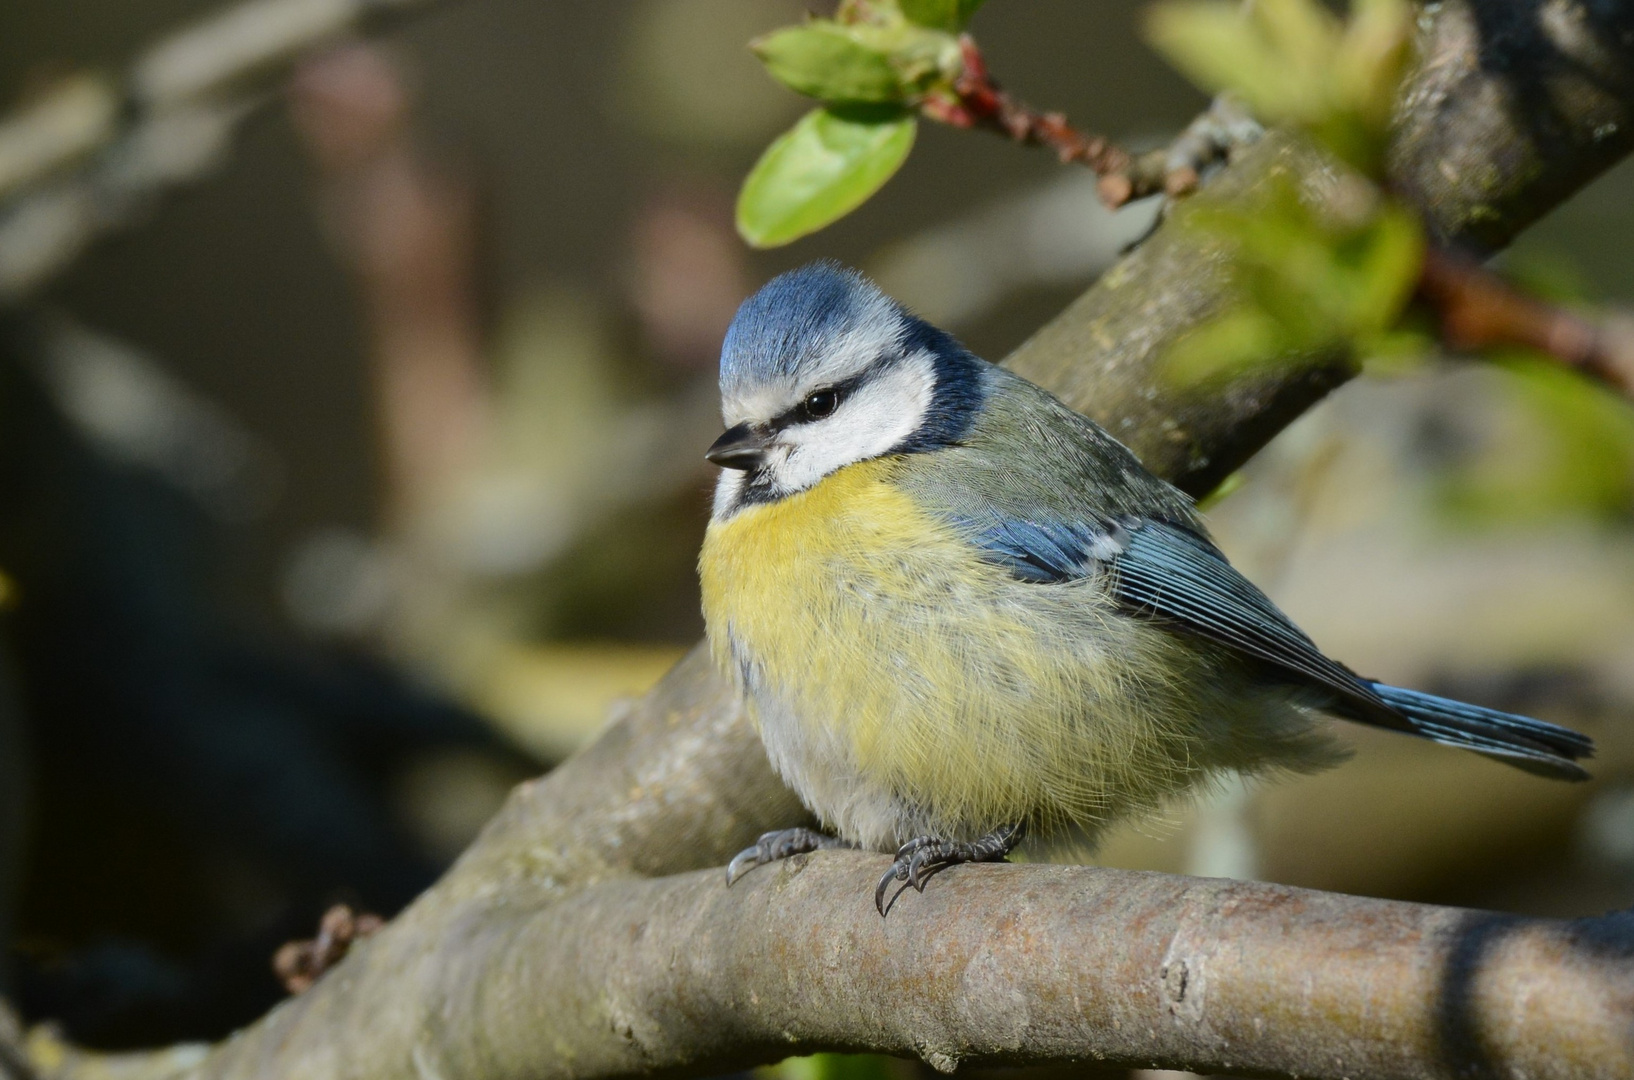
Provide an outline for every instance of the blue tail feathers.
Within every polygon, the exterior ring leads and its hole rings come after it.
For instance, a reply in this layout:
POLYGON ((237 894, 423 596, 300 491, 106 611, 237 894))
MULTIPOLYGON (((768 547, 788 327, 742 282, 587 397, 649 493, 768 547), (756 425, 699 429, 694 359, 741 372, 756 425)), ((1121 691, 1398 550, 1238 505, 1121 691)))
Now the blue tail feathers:
POLYGON ((1585 780, 1590 776, 1576 761, 1594 756, 1594 746, 1591 738, 1558 725, 1416 691, 1363 680, 1381 699, 1410 722, 1413 732, 1438 743, 1475 751, 1539 775, 1560 779, 1585 780))

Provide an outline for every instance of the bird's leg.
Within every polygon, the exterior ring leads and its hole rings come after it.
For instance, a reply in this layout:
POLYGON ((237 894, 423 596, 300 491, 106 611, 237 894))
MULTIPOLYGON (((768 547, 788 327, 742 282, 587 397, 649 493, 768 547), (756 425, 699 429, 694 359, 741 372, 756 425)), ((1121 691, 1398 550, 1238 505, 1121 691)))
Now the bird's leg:
POLYGON ((727 883, 728 887, 752 868, 799 854, 825 849, 852 848, 854 844, 811 828, 798 827, 768 832, 761 835, 755 845, 745 849, 732 859, 727 868, 727 883))
POLYGON ((887 909, 885 893, 893 881, 903 881, 922 893, 928 879, 945 868, 963 863, 1004 861, 1025 835, 1025 823, 1017 823, 1000 827, 972 842, 950 841, 927 836, 912 839, 898 849, 895 861, 880 880, 876 890, 876 906, 883 917, 887 909))

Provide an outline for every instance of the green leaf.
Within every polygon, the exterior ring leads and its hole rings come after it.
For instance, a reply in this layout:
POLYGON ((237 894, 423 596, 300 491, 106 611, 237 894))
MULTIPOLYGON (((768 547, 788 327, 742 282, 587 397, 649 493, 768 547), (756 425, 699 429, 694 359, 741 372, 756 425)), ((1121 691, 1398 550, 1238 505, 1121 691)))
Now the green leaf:
POLYGON ((1210 93, 1230 89, 1241 95, 1256 112, 1283 115, 1286 102, 1298 99, 1306 90, 1296 72, 1286 65, 1241 9, 1215 0, 1168 0, 1151 8, 1146 21, 1147 38, 1186 76, 1210 93))
POLYGON ((1352 0, 1349 20, 1341 21, 1319 0, 1257 0, 1248 8, 1234 0, 1161 0, 1148 15, 1147 35, 1172 63, 1202 88, 1212 91, 1231 90, 1241 95, 1263 121, 1298 125, 1330 151, 1369 176, 1379 174, 1389 122, 1401 80, 1411 59, 1414 7, 1405 0, 1352 0))
POLYGON ((901 10, 909 20, 919 25, 954 33, 961 31, 985 0, 899 0, 901 10))
POLYGON ((906 89, 888 54, 859 41, 845 29, 831 22, 815 21, 805 25, 781 29, 751 42, 751 47, 773 77, 795 91, 830 103, 894 103, 904 99, 906 89))
POLYGON ((781 246, 824 227, 861 205, 898 170, 912 147, 917 126, 912 114, 898 108, 843 109, 814 109, 770 145, 745 180, 737 205, 737 230, 750 245, 763 248, 781 246))
POLYGON ((758 1070, 769 1079, 775 1074, 776 1080, 890 1080, 896 1072, 893 1059, 877 1055, 855 1055, 824 1053, 808 1057, 787 1059, 778 1065, 758 1070))
POLYGON ((1353 0, 1352 15, 1336 59, 1332 76, 1338 99, 1349 102, 1365 123, 1377 130, 1388 126, 1399 86, 1412 59, 1415 13, 1406 0, 1353 0))
POLYGON ((1395 323, 1406 306, 1418 281, 1425 247, 1423 231, 1416 218, 1402 206, 1390 202, 1382 211, 1365 237, 1356 266, 1355 285, 1349 295, 1351 323, 1358 333, 1383 330, 1395 323))
POLYGON ((1200 382, 1222 371, 1293 361, 1317 351, 1341 350, 1355 357, 1379 356, 1385 363, 1405 357, 1415 338, 1400 323, 1420 271, 1425 241, 1419 219, 1407 208, 1381 196, 1362 220, 1336 219, 1309 206, 1286 174, 1266 185, 1253 199, 1224 205, 1191 204, 1175 216, 1176 224, 1211 236, 1230 247, 1229 268, 1237 296, 1230 307, 1173 347, 1170 370, 1182 381, 1200 382))
POLYGON ((1182 386, 1195 386, 1222 377, 1276 363, 1289 348, 1288 336, 1281 325, 1261 308, 1250 303, 1230 308, 1200 326, 1172 345, 1165 359, 1164 374, 1182 386))
POLYGON ((1430 359, 1437 355, 1438 343, 1435 335, 1426 327, 1406 325, 1357 338, 1357 353, 1367 374, 1385 377, 1399 377, 1425 368, 1430 359))
POLYGON ((1634 412, 1624 400, 1553 361, 1523 353, 1496 356, 1499 369, 1510 373, 1502 385, 1514 399, 1503 421, 1508 426, 1504 438, 1484 440, 1448 463, 1438 485, 1442 507, 1451 522, 1489 526, 1495 522, 1556 525, 1567 515, 1622 521, 1634 507, 1634 412))
POLYGON ((1252 13, 1274 51, 1287 63, 1301 67, 1305 76, 1319 75, 1327 60, 1336 50, 1342 30, 1340 21, 1317 0, 1255 0, 1252 13))

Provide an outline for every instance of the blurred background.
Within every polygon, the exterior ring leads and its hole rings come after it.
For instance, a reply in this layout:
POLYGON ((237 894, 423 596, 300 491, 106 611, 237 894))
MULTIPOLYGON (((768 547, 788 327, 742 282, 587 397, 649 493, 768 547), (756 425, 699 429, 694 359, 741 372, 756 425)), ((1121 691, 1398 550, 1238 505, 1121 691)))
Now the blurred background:
MULTIPOLYGON (((764 75, 744 44, 810 6, 781 0, 462 0, 421 11, 386 34, 306 62, 201 185, 146 208, 140 225, 92 248, 48 288, 0 313, 0 987, 31 1020, 56 1019, 76 1041, 112 1047, 224 1035, 283 996, 268 959, 337 900, 391 915, 473 837, 513 783, 559 762, 702 634, 693 569, 712 479, 700 453, 718 431, 712 368, 735 305, 772 273, 823 255, 865 267, 899 298, 998 360, 1150 228, 1155 206, 1102 211, 1091 175, 990 137, 926 125, 904 172, 854 216, 785 250, 750 253, 730 224, 735 188, 761 149, 805 107, 764 75)), ((1210 510, 1223 547, 1332 654, 1369 675, 1579 726, 1602 743, 1595 783, 1562 786, 1427 744, 1347 729, 1357 760, 1330 774, 1266 788, 1231 787, 1111 839, 1102 862, 1539 913, 1587 914, 1634 901, 1634 413, 1626 403, 1519 357, 1480 369, 1425 358, 1353 383, 1284 434, 1210 510)), ((996 75, 1024 99, 1140 148, 1172 137, 1206 102, 1139 42, 1135 2, 993 2, 973 24, 996 75)), ((219 6, 209 0, 13 0, 0 11, 0 100, 20 107, 71 71, 119 70, 145 45, 219 6)), ((1604 178, 1525 237, 1506 265, 1557 297, 1634 301, 1634 168, 1604 178)))

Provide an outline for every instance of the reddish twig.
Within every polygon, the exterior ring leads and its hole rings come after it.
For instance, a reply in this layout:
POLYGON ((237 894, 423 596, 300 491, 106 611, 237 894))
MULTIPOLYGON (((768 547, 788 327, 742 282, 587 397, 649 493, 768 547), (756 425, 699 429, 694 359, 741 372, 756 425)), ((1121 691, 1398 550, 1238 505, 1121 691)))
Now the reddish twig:
POLYGON ((278 949, 272 961, 273 970, 290 994, 299 994, 310 988, 323 973, 337 964, 346 956, 354 942, 368 937, 380 930, 385 924, 381 916, 369 912, 355 913, 344 903, 328 909, 321 918, 317 936, 313 939, 290 941, 278 949))
MULTIPOLYGON (((1090 167, 1100 179, 1099 194, 1108 207, 1116 208, 1135 198, 1165 189, 1170 176, 1167 151, 1159 151, 1134 157, 1105 137, 1083 133, 1069 124, 1061 112, 1039 112, 1012 98, 991 77, 978 46, 968 34, 960 37, 964 68, 955 83, 953 98, 931 96, 921 104, 922 115, 953 126, 996 131, 1024 144, 1051 148, 1063 163, 1078 162, 1090 167)), ((1176 171, 1175 178, 1182 186, 1170 194, 1181 194, 1196 186, 1195 170, 1188 180, 1176 171)))
POLYGON ((1533 349, 1634 398, 1634 324, 1615 317, 1595 319, 1529 295, 1472 259, 1445 250, 1431 249, 1426 256, 1418 285, 1418 295, 1435 312, 1443 344, 1460 351, 1509 346, 1533 349))

